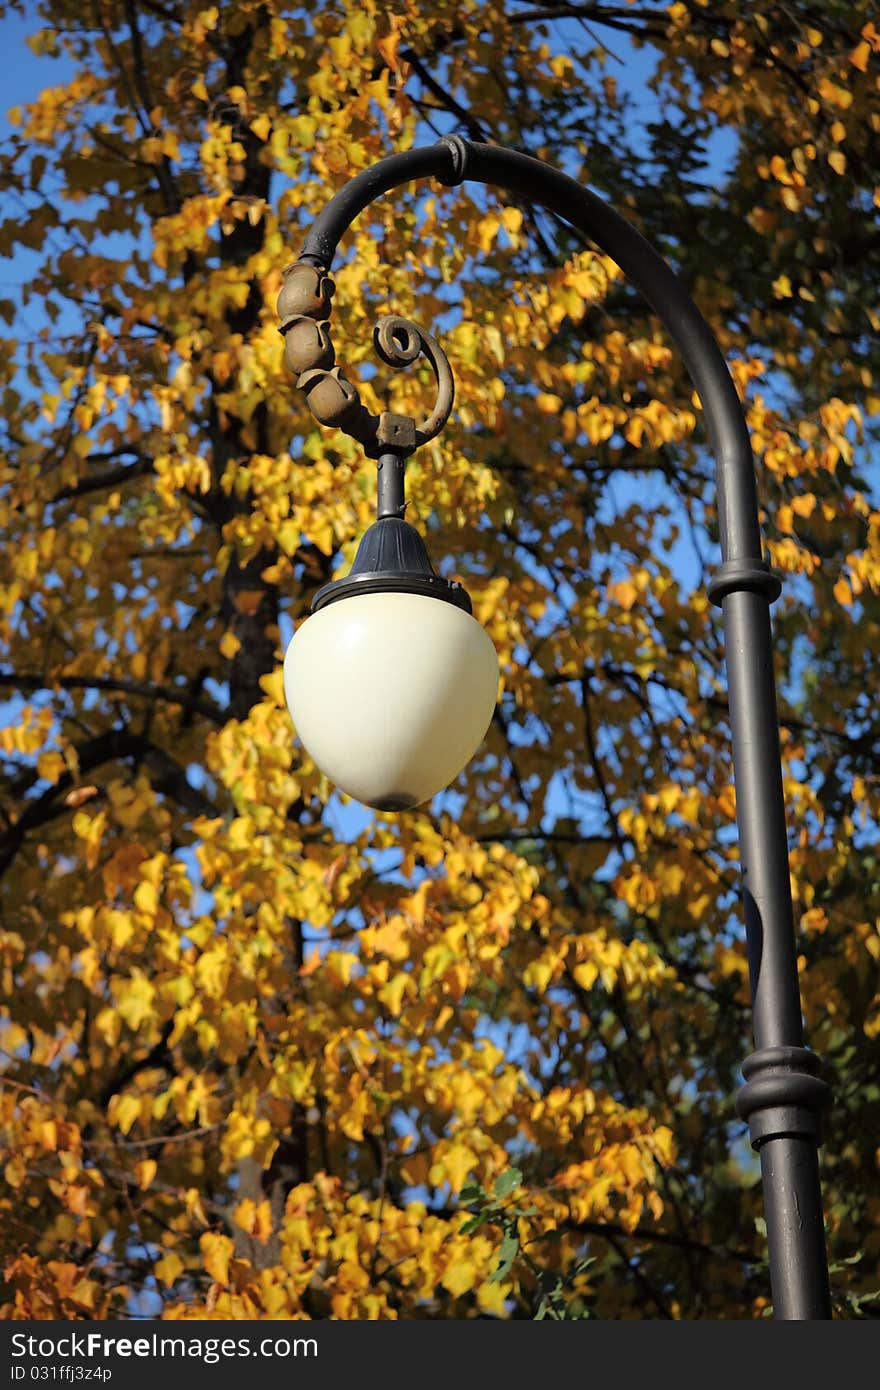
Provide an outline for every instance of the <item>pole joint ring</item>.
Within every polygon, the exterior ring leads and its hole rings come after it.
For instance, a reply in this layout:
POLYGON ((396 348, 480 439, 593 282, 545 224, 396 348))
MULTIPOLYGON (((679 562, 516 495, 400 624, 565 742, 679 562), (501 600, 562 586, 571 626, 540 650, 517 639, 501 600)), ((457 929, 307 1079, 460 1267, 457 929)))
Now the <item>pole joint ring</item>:
POLYGON ((707 585, 707 594, 710 601, 715 607, 721 607, 724 597, 731 593, 743 591, 756 592, 764 595, 770 604, 780 596, 782 586, 780 578, 761 560, 745 560, 743 561, 725 561, 707 585))
POLYGON ((814 1139, 817 1144, 821 1141, 820 1117, 830 1106, 832 1097, 830 1088, 819 1076, 819 1059, 806 1048, 781 1046, 763 1049, 749 1056, 742 1066, 746 1084, 738 1094, 735 1107, 739 1118, 748 1121, 752 1148, 759 1149, 768 1139, 797 1135, 814 1139))
POLYGON ((439 181, 446 187, 455 187, 464 182, 467 176, 467 169, 469 158, 469 144, 462 136, 452 134, 444 137, 436 143, 448 151, 451 157, 451 173, 437 176, 439 181))

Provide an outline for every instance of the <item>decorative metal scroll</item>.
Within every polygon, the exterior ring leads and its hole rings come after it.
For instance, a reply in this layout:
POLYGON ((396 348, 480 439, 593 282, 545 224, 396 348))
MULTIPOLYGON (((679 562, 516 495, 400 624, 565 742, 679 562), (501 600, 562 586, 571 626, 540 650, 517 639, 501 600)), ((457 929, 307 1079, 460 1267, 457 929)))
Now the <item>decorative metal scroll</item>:
POLYGON ((362 444, 370 458, 389 451, 407 454, 437 435, 449 417, 454 397, 454 383, 447 357, 434 338, 412 322, 394 314, 381 318, 374 328, 374 344, 378 355, 386 364, 396 369, 413 364, 422 353, 432 366, 437 385, 437 399, 432 413, 419 425, 410 417, 387 412, 375 415, 362 405, 357 391, 335 363, 335 352, 328 326, 335 284, 325 270, 302 260, 287 267, 277 305, 285 340, 284 362, 296 377, 296 386, 304 391, 310 411, 320 424, 337 428, 362 444))

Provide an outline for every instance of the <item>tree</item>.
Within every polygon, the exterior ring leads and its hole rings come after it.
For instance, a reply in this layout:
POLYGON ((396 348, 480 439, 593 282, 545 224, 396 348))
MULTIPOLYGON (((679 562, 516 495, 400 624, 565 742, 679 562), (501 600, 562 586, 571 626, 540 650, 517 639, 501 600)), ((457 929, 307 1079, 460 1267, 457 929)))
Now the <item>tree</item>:
POLYGON ((333 190, 382 155, 454 129, 528 149, 587 180, 646 231, 678 268, 728 353, 754 438, 770 557, 787 582, 775 611, 791 853, 808 1032, 837 1091, 822 1162, 838 1312, 869 1316, 876 1290, 878 1093, 871 1053, 879 1025, 877 679, 880 516, 869 485, 877 392, 879 37, 868 5, 799 0, 758 13, 733 3, 401 4, 162 0, 42 0, 35 51, 66 55, 74 74, 23 109, 2 157, 5 256, 34 256, 3 347, 1 671, 9 712, 2 749, 3 1308, 7 1317, 119 1317, 138 1307, 173 1317, 756 1317, 769 1305, 756 1166, 730 1104, 750 1036, 720 627, 700 584, 715 555, 715 502, 697 402, 665 335, 610 262, 549 217, 466 187, 381 200, 359 219, 336 277, 337 346, 370 407, 419 410, 429 381, 371 375, 369 324, 385 310, 440 323, 459 391, 451 426, 409 466, 411 514, 464 582, 502 657, 502 697, 485 745, 449 795, 401 817, 345 809, 294 739, 280 687, 282 646, 320 586, 345 568, 373 511, 374 468, 345 437, 319 431, 284 377, 274 306, 282 269, 333 190), (614 75, 634 45, 656 49, 652 121, 614 75), (727 170, 706 152, 719 131, 736 138, 727 170))

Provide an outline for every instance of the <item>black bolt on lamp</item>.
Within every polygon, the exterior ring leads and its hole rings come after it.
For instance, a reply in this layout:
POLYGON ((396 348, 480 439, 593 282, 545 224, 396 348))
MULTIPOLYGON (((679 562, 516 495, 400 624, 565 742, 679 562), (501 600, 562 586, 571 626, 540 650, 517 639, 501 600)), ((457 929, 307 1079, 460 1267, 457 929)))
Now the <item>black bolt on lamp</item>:
POLYGON ((296 730, 314 760, 341 789, 378 809, 399 810, 426 800, 455 777, 478 748, 490 721, 497 691, 498 663, 492 642, 473 618, 464 590, 434 574, 419 535, 403 519, 403 465, 408 453, 441 430, 452 407, 453 386, 448 364, 437 344, 413 324, 391 315, 375 329, 377 351, 391 366, 407 365, 424 352, 439 382, 437 406, 419 429, 409 417, 368 412, 335 363, 328 325, 333 287, 328 275, 339 240, 356 216, 378 196, 416 179, 431 177, 450 187, 468 179, 494 186, 557 214, 612 257, 656 312, 675 341, 702 404, 715 459, 722 563, 707 592, 723 613, 739 838, 756 1049, 742 1066, 746 1081, 735 1105, 761 1161, 774 1316, 788 1321, 831 1317, 818 1165, 821 1114, 831 1101, 816 1058, 803 1044, 782 782, 769 607, 781 586, 763 559, 753 459, 746 422, 731 376, 712 332, 670 267, 643 237, 600 198, 551 166, 517 152, 455 137, 386 158, 357 176, 333 197, 312 227, 297 263, 287 269, 279 300, 286 359, 318 422, 340 428, 360 442, 379 465, 379 520, 365 533, 350 576, 323 587, 290 645, 285 662, 285 690, 296 730))

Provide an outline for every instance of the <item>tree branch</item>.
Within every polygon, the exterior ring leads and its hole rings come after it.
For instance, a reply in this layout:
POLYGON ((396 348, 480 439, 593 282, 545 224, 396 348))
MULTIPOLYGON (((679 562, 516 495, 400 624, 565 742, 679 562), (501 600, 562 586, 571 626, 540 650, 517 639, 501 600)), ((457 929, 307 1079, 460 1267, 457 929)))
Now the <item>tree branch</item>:
POLYGON ((204 698, 197 697, 192 690, 186 691, 163 685, 158 685, 111 677, 65 675, 53 676, 0 670, 0 688, 12 688, 22 690, 39 690, 57 688, 66 690, 93 689, 113 693, 129 694, 181 707, 187 713, 196 713, 221 728, 228 716, 216 703, 204 698))
MULTIPOLYGON (((133 464, 120 466, 99 475, 84 478, 76 483, 63 488, 53 495, 50 501, 54 504, 107 488, 125 484, 134 479, 153 473, 154 465, 152 458, 142 456, 133 464)), ((129 450, 119 452, 135 452, 129 450)))
MULTIPOLYGON (((125 729, 116 729, 97 735, 76 749, 80 773, 88 773, 108 761, 132 758, 144 764, 155 790, 176 800, 180 806, 194 814, 214 818, 218 816, 218 810, 206 796, 187 782, 185 769, 168 754, 142 735, 134 734, 125 729)), ((73 774, 65 772, 58 781, 25 807, 18 819, 0 835, 0 878, 6 872, 30 831, 45 825, 70 812, 65 795, 74 788, 73 774)), ((29 777, 31 784, 39 778, 35 771, 29 777)))

